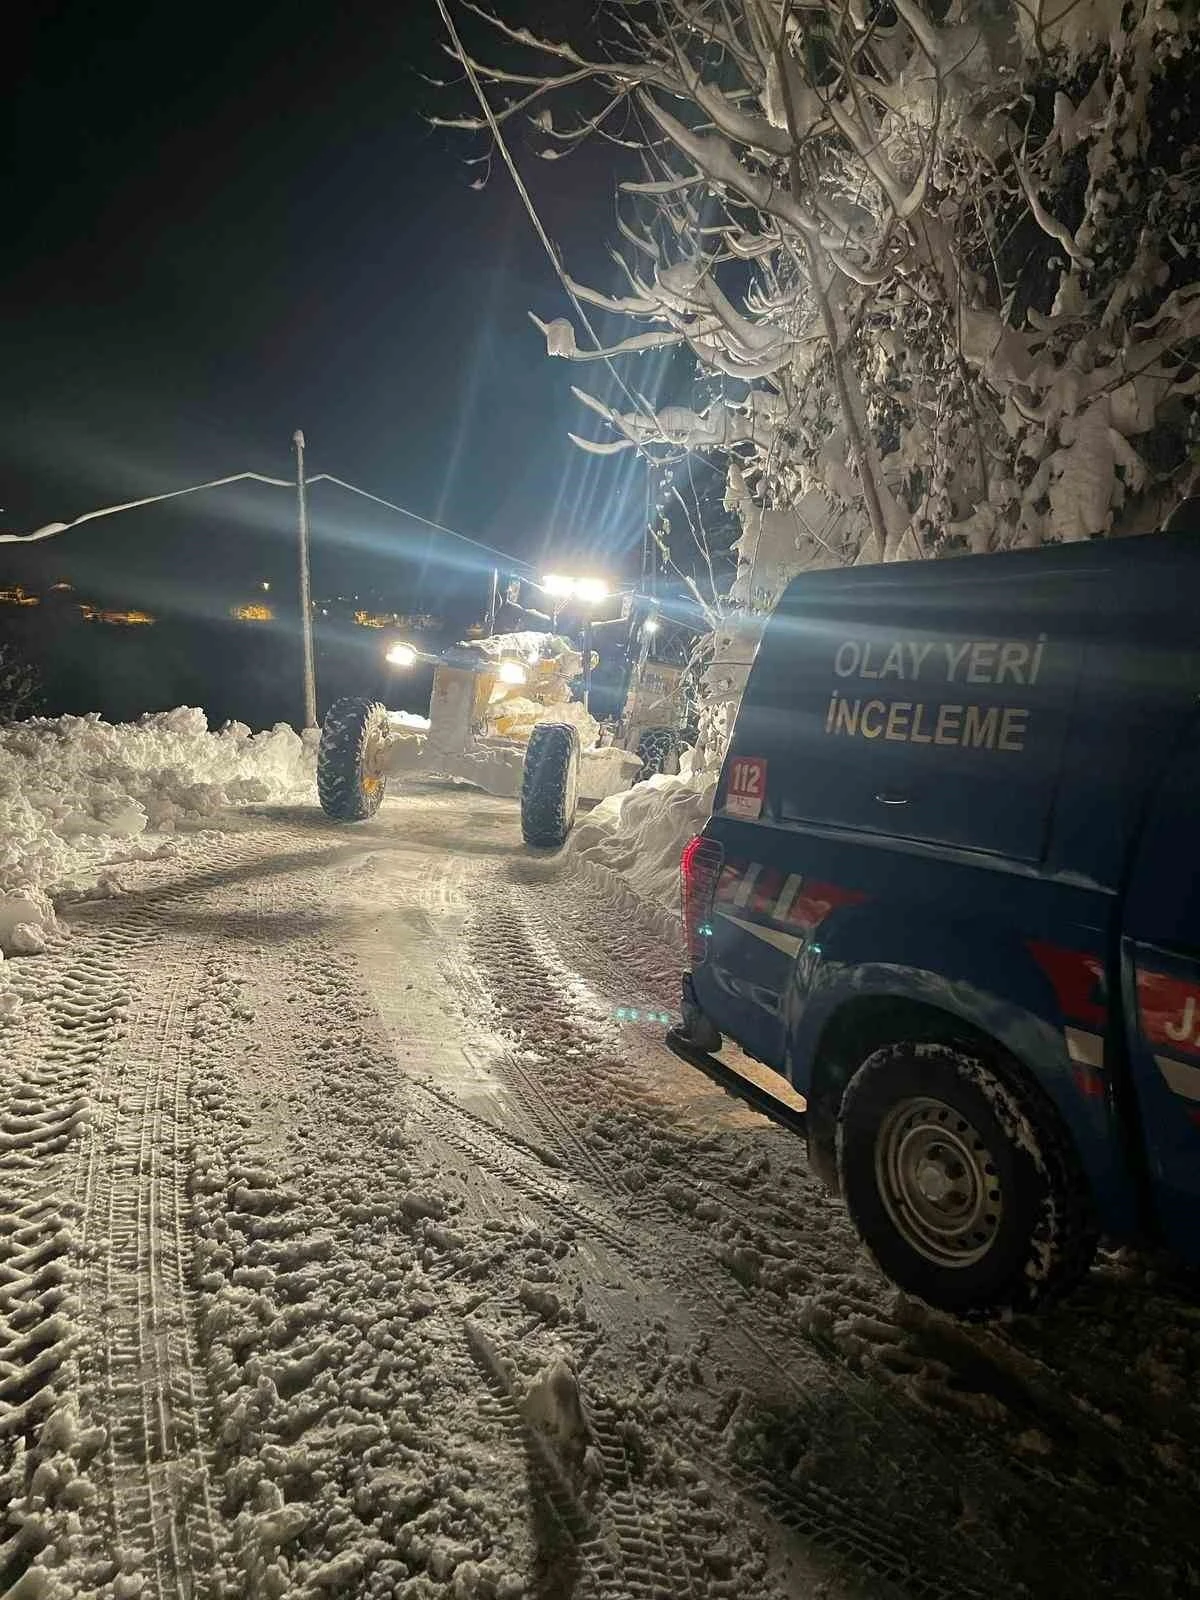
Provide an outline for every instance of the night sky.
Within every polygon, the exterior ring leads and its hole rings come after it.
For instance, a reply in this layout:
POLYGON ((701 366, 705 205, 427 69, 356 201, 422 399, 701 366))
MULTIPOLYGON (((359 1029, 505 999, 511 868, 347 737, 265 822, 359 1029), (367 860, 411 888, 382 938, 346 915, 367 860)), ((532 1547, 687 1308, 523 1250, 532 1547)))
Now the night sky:
MULTIPOLYGON (((597 432, 568 391, 581 370, 549 359, 527 313, 566 315, 564 296, 502 169, 475 193, 477 138, 430 128, 423 114, 469 112, 467 87, 436 91, 420 75, 457 76, 439 47, 441 24, 432 0, 281 5, 17 4, 5 8, 3 111, 4 228, 0 246, 0 528, 21 531, 111 502, 249 468, 286 477, 293 429, 306 431, 310 472, 329 471, 518 556, 625 549, 639 541, 646 480, 630 456, 602 462, 574 450, 565 431, 597 432)), ((22 556, 0 545, 0 578, 65 576, 139 603, 183 592, 214 608, 261 576, 292 573, 292 508, 285 495, 264 488, 95 523, 22 556)), ((316 586, 322 591, 414 581, 400 557, 452 553, 401 520, 316 492, 316 586)), ((609 285, 602 249, 612 231, 612 172, 604 145, 562 162, 540 162, 519 130, 517 154, 572 271, 609 285)), ((586 6, 508 1, 506 15, 548 29, 579 24, 586 6)))

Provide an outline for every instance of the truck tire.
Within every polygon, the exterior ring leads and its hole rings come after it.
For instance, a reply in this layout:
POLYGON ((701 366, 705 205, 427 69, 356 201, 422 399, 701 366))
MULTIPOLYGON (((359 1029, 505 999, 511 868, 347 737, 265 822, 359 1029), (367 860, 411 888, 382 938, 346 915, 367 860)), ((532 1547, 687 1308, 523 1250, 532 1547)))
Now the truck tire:
POLYGON ((882 1048, 861 1064, 845 1091, 838 1118, 837 1157, 842 1193, 858 1232, 884 1273, 904 1290, 955 1316, 980 1319, 1035 1309, 1072 1287, 1088 1270, 1097 1240, 1083 1173, 1053 1107, 1014 1073, 1001 1072, 966 1046, 913 1041, 882 1048))
POLYGON ((540 723, 533 728, 524 758, 521 797, 521 825, 524 842, 533 847, 556 847, 564 843, 574 824, 577 807, 580 755, 578 730, 570 724, 540 723))
POLYGON ((657 774, 677 774, 679 770, 679 740, 674 729, 664 727, 645 730, 639 738, 635 752, 642 761, 642 766, 635 781, 643 781, 657 774))
POLYGON ((387 735, 387 712, 382 704, 359 698, 345 698, 335 702, 327 713, 322 727, 317 762, 317 788, 321 806, 326 815, 336 821, 353 822, 367 820, 378 811, 386 789, 386 778, 370 769, 371 748, 387 735))

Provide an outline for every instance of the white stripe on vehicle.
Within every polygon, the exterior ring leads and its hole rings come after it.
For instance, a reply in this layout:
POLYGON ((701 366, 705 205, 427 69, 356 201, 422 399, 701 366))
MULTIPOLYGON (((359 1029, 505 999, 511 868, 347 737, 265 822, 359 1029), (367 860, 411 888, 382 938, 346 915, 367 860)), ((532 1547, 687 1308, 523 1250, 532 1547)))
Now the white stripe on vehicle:
POLYGON ((748 903, 756 882, 762 870, 761 864, 753 863, 743 877, 732 902, 738 909, 744 909, 748 903))
POLYGON ((1065 1032, 1068 1054, 1072 1061, 1097 1069, 1102 1069, 1104 1065, 1104 1041, 1102 1035, 1075 1028, 1067 1027, 1065 1032))
POLYGON ((1200 1101, 1200 1068, 1166 1056, 1155 1056, 1155 1062, 1167 1085, 1174 1093, 1193 1101, 1200 1101))
POLYGON ((796 957, 808 942, 804 937, 787 933, 769 926, 734 916, 728 913, 723 913, 725 920, 742 930, 767 943, 790 957, 796 957))
POLYGON ((795 900, 803 884, 803 877, 798 874, 790 874, 786 879, 771 915, 778 921, 787 921, 795 900))

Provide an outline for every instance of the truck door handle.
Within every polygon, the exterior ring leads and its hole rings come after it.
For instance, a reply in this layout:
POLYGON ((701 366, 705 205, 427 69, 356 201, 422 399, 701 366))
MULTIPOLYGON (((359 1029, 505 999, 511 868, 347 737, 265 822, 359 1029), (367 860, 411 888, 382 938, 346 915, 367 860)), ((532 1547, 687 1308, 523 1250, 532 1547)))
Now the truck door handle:
POLYGON ((875 798, 878 803, 895 806, 907 805, 910 801, 908 796, 896 791, 883 791, 876 794, 875 798))

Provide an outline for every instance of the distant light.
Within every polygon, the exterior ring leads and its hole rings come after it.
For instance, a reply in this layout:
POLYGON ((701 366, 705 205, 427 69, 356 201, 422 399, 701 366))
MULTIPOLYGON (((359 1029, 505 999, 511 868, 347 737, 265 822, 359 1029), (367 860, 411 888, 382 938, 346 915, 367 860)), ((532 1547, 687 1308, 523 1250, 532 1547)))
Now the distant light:
POLYGON ((562 598, 568 598, 575 592, 576 586, 575 580, 567 576, 555 574, 548 574, 543 579, 541 585, 544 591, 552 596, 562 598))
POLYGON ((265 580, 260 582, 260 587, 263 592, 269 592, 271 585, 269 581, 265 580))
POLYGON ((587 604, 599 604, 609 597, 610 591, 608 585, 604 580, 593 578, 582 578, 576 581, 574 591, 577 598, 587 604))
POLYGON ((124 611, 116 610, 102 610, 83 604, 80 609, 86 620, 114 626, 152 626, 156 620, 153 615, 139 610, 124 611))
POLYGON ((232 615, 235 620, 247 622, 256 622, 269 621, 273 619, 272 609, 264 605, 255 604, 233 607, 232 615))
POLYGON ((524 666, 516 661, 506 660, 500 662, 497 675, 501 683, 509 685, 522 685, 526 683, 528 675, 524 666))
POLYGON ((390 665, 400 668, 409 668, 416 664, 417 656, 417 651, 411 644, 403 643, 396 643, 390 647, 386 653, 386 660, 390 665))

